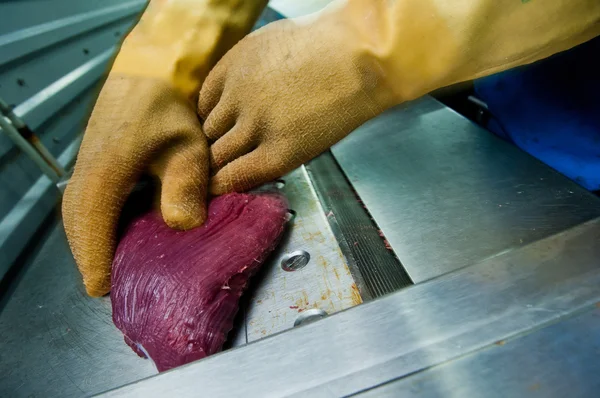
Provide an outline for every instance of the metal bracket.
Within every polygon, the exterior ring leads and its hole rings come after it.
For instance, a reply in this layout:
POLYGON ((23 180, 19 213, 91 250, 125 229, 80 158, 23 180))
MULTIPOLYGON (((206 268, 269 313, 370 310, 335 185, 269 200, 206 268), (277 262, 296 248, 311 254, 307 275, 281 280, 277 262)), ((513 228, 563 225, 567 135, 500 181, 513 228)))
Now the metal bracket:
POLYGON ((64 169, 57 160, 42 143, 41 141, 21 119, 17 117, 11 108, 5 101, 0 98, 0 126, 5 133, 13 142, 18 147, 28 156, 32 159, 45 175, 57 184, 66 173, 64 169))

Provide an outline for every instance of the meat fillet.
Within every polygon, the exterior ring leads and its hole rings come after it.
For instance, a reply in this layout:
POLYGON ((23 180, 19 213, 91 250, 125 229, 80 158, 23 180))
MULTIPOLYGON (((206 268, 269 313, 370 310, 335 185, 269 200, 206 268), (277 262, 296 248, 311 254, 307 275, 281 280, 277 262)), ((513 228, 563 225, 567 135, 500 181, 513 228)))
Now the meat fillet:
POLYGON ((176 231, 169 228, 158 213, 151 212, 134 219, 126 229, 117 249, 112 268, 112 284, 111 295, 114 323, 124 334, 125 341, 139 356, 151 358, 160 372, 202 358, 220 351, 233 324, 240 298, 250 278, 277 244, 284 229, 287 207, 285 198, 277 194, 233 194, 214 198, 209 205, 207 222, 201 227, 188 231, 176 231))

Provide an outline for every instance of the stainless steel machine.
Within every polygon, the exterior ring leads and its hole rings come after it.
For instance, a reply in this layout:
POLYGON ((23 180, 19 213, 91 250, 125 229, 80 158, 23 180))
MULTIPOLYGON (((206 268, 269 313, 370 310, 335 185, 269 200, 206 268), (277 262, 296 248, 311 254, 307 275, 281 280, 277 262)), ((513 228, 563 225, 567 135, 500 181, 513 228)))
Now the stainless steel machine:
POLYGON ((238 322, 225 352, 159 375, 151 362, 135 356, 111 321, 110 298, 92 299, 85 295, 58 216, 30 252, 20 259, 18 274, 6 288, 0 314, 0 396, 9 396, 251 396, 441 396, 474 397, 562 396, 577 397, 598 396, 600 367, 600 199, 513 146, 477 126, 428 96, 412 103, 395 108, 366 123, 333 149, 274 183, 288 196, 294 215, 283 243, 255 279, 242 304, 238 322))

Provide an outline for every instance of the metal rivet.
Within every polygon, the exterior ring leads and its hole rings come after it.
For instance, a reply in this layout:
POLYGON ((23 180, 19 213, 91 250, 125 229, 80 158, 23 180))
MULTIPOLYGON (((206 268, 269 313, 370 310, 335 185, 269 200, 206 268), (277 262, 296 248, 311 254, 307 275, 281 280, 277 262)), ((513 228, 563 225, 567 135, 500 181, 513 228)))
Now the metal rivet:
POLYGON ((282 179, 275 181, 275 185, 277 189, 283 189, 285 185, 285 180, 280 180, 282 179))
POLYGON ((307 324, 316 321, 325 317, 328 315, 323 309, 313 308, 302 312, 294 322, 294 327, 307 324))
POLYGON ((306 266, 310 260, 310 254, 303 250, 299 250, 285 255, 281 262, 281 266, 284 271, 290 272, 298 270, 306 266))

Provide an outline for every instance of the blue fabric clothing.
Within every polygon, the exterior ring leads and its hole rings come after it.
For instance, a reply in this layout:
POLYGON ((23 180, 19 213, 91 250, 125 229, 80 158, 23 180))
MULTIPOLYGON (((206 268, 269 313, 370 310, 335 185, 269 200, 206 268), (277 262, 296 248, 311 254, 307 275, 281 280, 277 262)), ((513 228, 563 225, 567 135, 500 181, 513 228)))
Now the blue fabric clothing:
POLYGON ((600 37, 575 48, 534 64, 511 70, 475 81, 475 90, 478 97, 487 103, 492 116, 487 127, 497 134, 512 142, 524 150, 577 182, 589 190, 600 190, 600 37))

